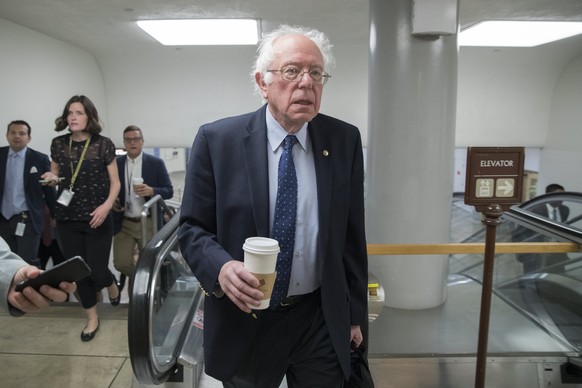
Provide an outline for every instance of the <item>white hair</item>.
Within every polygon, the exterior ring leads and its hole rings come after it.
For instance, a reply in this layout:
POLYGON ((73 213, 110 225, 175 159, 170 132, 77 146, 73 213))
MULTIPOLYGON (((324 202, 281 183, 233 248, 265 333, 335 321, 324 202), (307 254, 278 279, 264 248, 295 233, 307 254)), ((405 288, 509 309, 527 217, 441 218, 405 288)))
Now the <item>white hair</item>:
POLYGON ((299 26, 281 25, 276 29, 263 35, 258 47, 256 60, 251 73, 252 80, 256 91, 260 95, 260 89, 256 82, 255 76, 259 72, 266 83, 272 83, 272 73, 267 71, 274 60, 279 53, 274 49, 274 42, 281 37, 289 35, 301 35, 310 39, 319 49, 322 55, 324 63, 324 70, 329 72, 335 61, 331 50, 333 46, 325 34, 315 29, 306 27, 299 26))

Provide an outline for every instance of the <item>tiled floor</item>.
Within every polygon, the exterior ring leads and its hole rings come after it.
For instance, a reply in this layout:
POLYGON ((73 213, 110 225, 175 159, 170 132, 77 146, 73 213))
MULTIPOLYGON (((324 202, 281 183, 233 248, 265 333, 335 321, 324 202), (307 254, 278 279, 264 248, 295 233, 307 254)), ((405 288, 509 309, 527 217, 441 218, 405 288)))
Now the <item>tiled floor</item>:
POLYGON ((127 388, 132 386, 132 372, 127 343, 127 319, 128 305, 124 304, 114 307, 106 303, 99 304, 100 328, 94 340, 86 343, 80 340, 80 334, 86 323, 86 317, 81 307, 76 303, 64 303, 52 306, 44 311, 15 318, 8 315, 4 310, 0 311, 0 386, 7 388, 63 388, 68 387, 127 388))
MULTIPOLYGON (((77 302, 55 304, 41 312, 28 314, 18 318, 12 317, 4 310, 0 308, 0 387, 5 388, 151 388, 159 387, 172 388, 183 388, 183 383, 166 383, 160 386, 140 384, 133 375, 127 341, 127 329, 128 299, 124 290, 121 305, 112 307, 105 296, 105 302, 97 304, 100 321, 100 329, 92 341, 85 343, 80 340, 80 334, 86 323, 85 313, 77 302)), ((223 384, 203 373, 197 388, 221 388, 223 384)), ((280 388, 287 387, 284 381, 280 388)))
MULTIPOLYGON (((166 383, 160 386, 140 384, 134 377, 129 356, 127 335, 128 297, 125 289, 122 294, 121 304, 115 307, 111 306, 104 290, 104 302, 97 305, 100 321, 100 329, 92 341, 85 343, 80 340, 80 334, 86 323, 86 317, 82 308, 73 298, 71 303, 54 304, 41 312, 30 314, 17 318, 12 317, 4 310, 0 308, 0 388, 7 388, 184 388, 184 383, 166 383)), ((197 388, 221 388, 223 384, 203 373, 197 388)))

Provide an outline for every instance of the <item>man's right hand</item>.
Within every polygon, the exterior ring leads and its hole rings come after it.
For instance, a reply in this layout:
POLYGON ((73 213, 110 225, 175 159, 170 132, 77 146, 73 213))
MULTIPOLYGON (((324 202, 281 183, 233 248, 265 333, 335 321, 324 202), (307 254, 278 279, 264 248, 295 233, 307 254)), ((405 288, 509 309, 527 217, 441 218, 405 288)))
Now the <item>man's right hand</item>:
POLYGON ((231 260, 223 265, 220 271, 218 278, 219 283, 223 291, 229 298, 234 303, 243 311, 250 314, 253 310, 246 305, 248 304, 253 305, 258 307, 264 294, 258 289, 259 285, 259 281, 245 268, 243 262, 235 260, 231 260))

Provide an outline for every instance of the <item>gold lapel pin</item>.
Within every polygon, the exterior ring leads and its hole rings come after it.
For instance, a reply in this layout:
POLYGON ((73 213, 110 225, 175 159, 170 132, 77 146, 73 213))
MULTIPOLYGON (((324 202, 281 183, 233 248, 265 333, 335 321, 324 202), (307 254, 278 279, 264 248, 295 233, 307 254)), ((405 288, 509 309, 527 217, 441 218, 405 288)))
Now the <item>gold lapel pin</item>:
POLYGON ((329 157, 329 153, 328 150, 323 150, 323 156, 327 157, 328 155, 329 157))

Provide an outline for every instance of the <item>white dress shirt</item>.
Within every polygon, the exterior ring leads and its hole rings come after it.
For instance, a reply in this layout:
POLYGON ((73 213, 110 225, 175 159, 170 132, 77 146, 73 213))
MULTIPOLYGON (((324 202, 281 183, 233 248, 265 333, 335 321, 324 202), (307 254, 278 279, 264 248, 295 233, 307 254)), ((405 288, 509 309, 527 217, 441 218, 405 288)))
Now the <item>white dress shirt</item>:
POLYGON ((142 151, 134 160, 127 156, 125 166, 125 189, 126 187, 125 210, 124 215, 127 217, 136 218, 141 217, 141 212, 145 203, 145 199, 134 192, 132 183, 132 179, 142 177, 143 153, 142 151))
MULTIPOLYGON (((313 154, 308 132, 308 125, 306 122, 301 129, 294 134, 299 142, 293 147, 293 158, 296 170, 298 186, 297 213, 297 218, 293 261, 288 295, 299 295, 309 293, 315 290, 320 286, 321 280, 317 255, 317 246, 319 225, 318 216, 317 188, 313 154)), ((268 144, 269 189, 270 201, 270 225, 273 226, 278 178, 278 165, 283 149, 282 145, 284 139, 288 134, 273 117, 267 108, 266 117, 268 144)))

